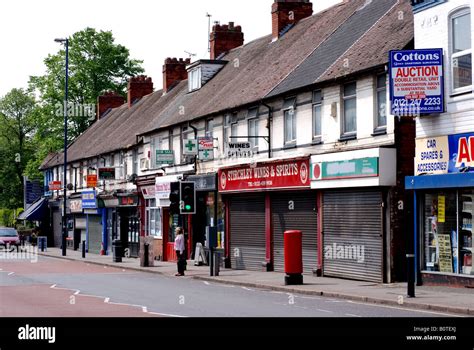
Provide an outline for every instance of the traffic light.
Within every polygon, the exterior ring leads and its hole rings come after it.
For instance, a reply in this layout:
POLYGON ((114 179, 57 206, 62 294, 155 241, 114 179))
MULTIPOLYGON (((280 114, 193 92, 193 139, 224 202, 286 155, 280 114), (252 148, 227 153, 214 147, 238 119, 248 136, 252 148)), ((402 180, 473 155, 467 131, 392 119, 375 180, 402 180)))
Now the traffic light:
POLYGON ((181 182, 180 185, 181 206, 180 209, 181 214, 196 214, 196 201, 195 182, 181 182))
POLYGON ((180 183, 178 182, 172 182, 171 185, 169 198, 170 202, 170 214, 172 215, 181 213, 180 212, 180 183))

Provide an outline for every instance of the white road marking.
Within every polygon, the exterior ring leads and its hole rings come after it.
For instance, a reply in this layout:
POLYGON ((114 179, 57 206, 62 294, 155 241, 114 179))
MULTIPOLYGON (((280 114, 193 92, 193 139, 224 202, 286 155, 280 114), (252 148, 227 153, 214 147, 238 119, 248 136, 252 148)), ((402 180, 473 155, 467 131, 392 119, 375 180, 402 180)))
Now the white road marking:
POLYGON ((332 311, 321 309, 315 309, 318 311, 326 313, 334 313, 332 311))
POLYGON ((433 311, 429 311, 409 308, 409 304, 408 303, 406 308, 392 306, 375 304, 371 304, 353 301, 346 301, 349 303, 375 307, 394 309, 419 313, 423 313, 440 315, 444 316, 453 317, 463 318, 468 316, 466 316, 461 315, 444 313, 440 312, 433 311))
POLYGON ((14 272, 10 272, 9 274, 8 272, 8 276, 10 276, 14 274, 14 272))
POLYGON ((242 287, 242 289, 249 291, 254 291, 251 289, 246 287, 242 287))
POLYGON ((210 285, 210 283, 206 281, 204 281, 202 282, 206 285, 210 285))
POLYGON ((363 316, 352 314, 347 313, 344 315, 351 317, 358 317, 359 318, 363 316))

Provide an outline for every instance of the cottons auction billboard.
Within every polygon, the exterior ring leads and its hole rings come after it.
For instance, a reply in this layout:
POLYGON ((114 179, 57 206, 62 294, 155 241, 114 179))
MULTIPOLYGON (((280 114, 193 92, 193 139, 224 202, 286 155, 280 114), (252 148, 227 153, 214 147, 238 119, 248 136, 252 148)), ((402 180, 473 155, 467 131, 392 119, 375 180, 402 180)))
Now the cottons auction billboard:
POLYGON ((441 113, 445 112, 444 93, 443 54, 443 49, 422 49, 414 50, 390 51, 389 57, 390 67, 390 90, 391 112, 395 116, 415 115, 437 113, 441 113))

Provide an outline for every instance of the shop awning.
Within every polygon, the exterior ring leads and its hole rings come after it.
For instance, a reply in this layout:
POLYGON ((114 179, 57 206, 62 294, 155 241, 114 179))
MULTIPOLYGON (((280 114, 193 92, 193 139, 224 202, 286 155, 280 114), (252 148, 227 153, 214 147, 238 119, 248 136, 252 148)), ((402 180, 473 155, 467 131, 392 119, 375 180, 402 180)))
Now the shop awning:
POLYGON ((454 174, 432 175, 416 176, 406 177, 405 184, 405 188, 408 190, 435 189, 436 188, 461 188, 474 187, 474 173, 452 173, 454 174))
POLYGON ((18 219, 21 220, 36 221, 40 221, 44 219, 45 209, 46 211, 47 205, 48 203, 46 198, 41 198, 29 207, 29 208, 19 215, 18 219))

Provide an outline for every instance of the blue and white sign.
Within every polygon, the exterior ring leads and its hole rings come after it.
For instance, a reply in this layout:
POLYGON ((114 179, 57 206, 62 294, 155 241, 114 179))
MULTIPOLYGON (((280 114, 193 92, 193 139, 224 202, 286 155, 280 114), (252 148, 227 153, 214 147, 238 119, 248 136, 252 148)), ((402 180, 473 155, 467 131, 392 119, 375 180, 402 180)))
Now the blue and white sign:
POLYGON ((390 89, 391 111, 393 115, 415 115, 437 113, 441 113, 445 112, 444 97, 443 49, 422 49, 415 50, 390 51, 389 57, 390 65, 390 89))
POLYGON ((97 201, 96 194, 95 190, 90 190, 82 192, 82 209, 96 209, 97 207, 97 201))

